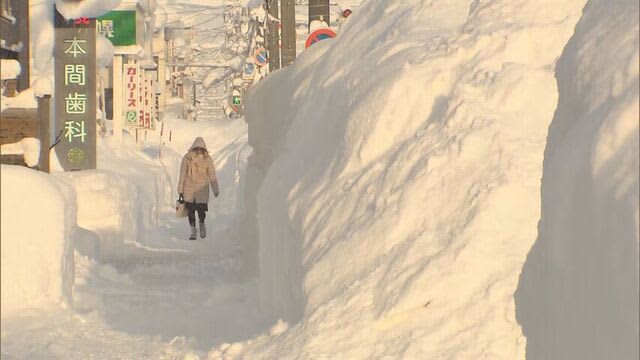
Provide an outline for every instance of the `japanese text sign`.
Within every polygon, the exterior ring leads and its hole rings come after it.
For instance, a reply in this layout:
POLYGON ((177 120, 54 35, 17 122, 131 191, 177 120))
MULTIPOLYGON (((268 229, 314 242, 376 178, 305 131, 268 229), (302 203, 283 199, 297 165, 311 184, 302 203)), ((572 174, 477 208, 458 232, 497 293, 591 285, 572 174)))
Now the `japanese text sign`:
POLYGON ((114 46, 128 46, 136 44, 136 11, 113 10, 97 18, 97 31, 111 41, 114 46))
POLYGON ((66 20, 55 10, 55 42, 54 47, 55 69, 55 114, 56 134, 60 134, 60 140, 55 149, 61 164, 65 170, 75 170, 92 169, 96 167, 96 45, 95 20, 86 18, 66 20))
POLYGON ((130 63, 124 64, 123 74, 124 78, 125 108, 125 126, 138 127, 138 113, 140 105, 139 103, 140 85, 140 69, 137 63, 130 63))

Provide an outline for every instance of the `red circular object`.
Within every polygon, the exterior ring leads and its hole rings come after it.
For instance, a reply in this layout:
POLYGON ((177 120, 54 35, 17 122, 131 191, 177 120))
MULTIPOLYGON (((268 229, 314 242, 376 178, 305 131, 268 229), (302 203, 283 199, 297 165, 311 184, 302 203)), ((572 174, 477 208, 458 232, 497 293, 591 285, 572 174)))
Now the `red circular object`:
POLYGON ((324 40, 328 38, 335 38, 337 34, 336 33, 336 32, 328 28, 322 28, 316 30, 310 34, 309 35, 307 39, 305 44, 305 48, 308 48, 315 43, 319 41, 324 40))
POLYGON ((345 9, 342 14, 343 16, 343 17, 347 18, 348 17, 352 14, 352 10, 350 9, 345 9))

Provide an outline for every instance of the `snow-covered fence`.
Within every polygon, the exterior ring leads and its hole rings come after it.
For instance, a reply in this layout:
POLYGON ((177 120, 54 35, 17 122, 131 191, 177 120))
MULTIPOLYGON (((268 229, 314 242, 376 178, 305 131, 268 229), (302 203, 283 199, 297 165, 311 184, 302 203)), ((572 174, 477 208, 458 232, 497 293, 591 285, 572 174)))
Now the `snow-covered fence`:
MULTIPOLYGON (((25 148, 23 145, 31 144, 31 141, 21 142, 23 139, 34 138, 38 138, 38 128, 37 113, 36 109, 16 108, 10 108, 0 113, 0 162, 6 164, 36 166, 38 162, 36 157, 35 163, 26 163, 26 156, 23 157, 25 148)), ((32 146, 26 146, 31 150, 32 146)), ((40 152, 38 147, 37 153, 40 152)))
POLYGON ((1 122, 0 125, 0 161, 5 164, 24 165, 37 168, 48 173, 49 169, 50 119, 50 94, 37 98, 37 108, 9 108, 4 110, 0 115, 1 122))

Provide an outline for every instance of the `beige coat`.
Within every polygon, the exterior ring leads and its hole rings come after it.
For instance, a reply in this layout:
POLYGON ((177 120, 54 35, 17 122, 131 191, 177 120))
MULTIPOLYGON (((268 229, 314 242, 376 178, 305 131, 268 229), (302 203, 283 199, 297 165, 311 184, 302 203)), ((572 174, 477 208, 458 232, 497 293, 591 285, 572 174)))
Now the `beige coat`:
POLYGON ((183 194, 185 201, 191 203, 208 203, 209 197, 209 186, 211 187, 216 197, 220 194, 213 161, 209 154, 205 152, 203 156, 199 157, 193 149, 199 147, 206 149, 206 144, 202 138, 198 137, 188 152, 183 158, 181 165, 178 189, 179 194, 183 194))

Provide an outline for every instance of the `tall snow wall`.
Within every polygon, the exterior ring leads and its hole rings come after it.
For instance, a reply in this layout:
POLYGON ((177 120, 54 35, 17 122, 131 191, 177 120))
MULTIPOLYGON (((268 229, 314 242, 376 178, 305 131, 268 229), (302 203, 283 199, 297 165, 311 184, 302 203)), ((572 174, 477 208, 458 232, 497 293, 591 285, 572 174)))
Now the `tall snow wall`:
POLYGON ((392 0, 364 2, 343 26, 338 37, 315 44, 288 67, 271 75, 251 93, 246 108, 250 145, 255 149, 249 161, 247 192, 249 219, 246 229, 258 235, 262 306, 293 325, 285 333, 252 341, 245 351, 246 359, 336 358, 351 359, 524 359, 526 341, 515 318, 514 294, 525 258, 536 238, 540 209, 540 182, 547 131, 558 102, 554 67, 580 16, 585 0, 540 0, 446 1, 392 0))
POLYGON ((639 197, 638 193, 639 149, 638 56, 639 6, 637 0, 590 0, 572 38, 566 47, 556 69, 559 92, 559 104, 549 131, 542 182, 542 211, 538 239, 527 259, 516 296, 517 316, 527 340, 527 359, 638 359, 639 264, 638 259, 639 197))

